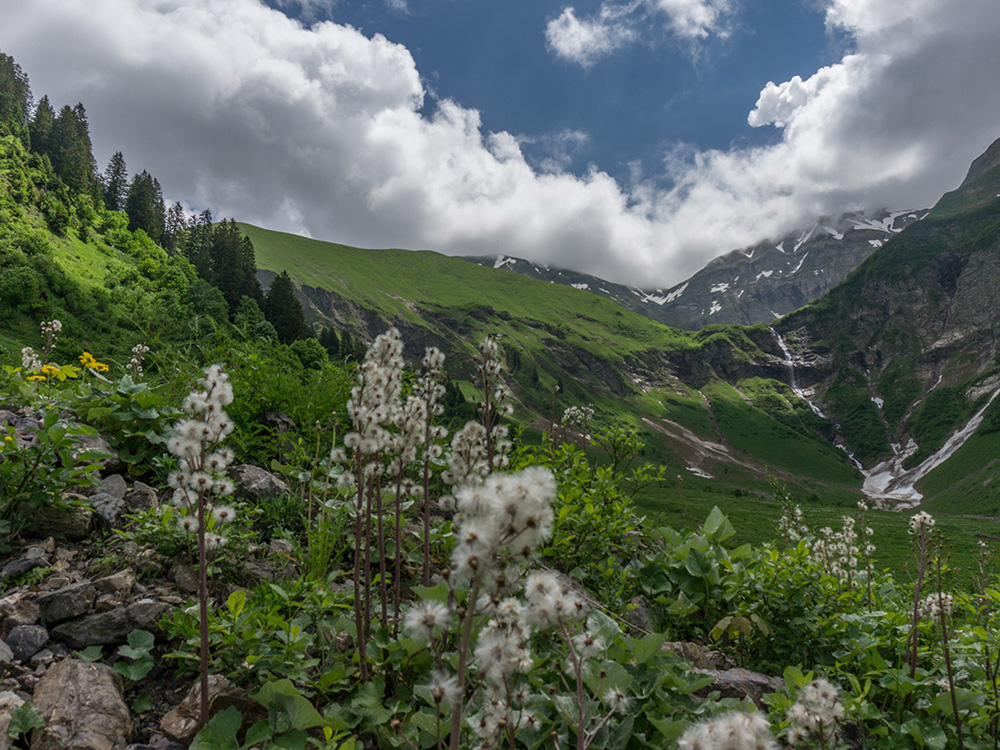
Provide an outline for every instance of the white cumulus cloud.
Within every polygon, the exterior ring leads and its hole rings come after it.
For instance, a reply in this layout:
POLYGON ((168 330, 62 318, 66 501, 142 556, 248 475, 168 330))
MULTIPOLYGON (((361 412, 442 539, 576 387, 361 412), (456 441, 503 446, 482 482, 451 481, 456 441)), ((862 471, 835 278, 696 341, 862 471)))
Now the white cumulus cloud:
MULTIPOLYGON (((14 57, 29 75, 37 97, 46 92, 55 105, 85 102, 97 155, 102 166, 115 150, 123 150, 132 173, 144 169, 158 177, 170 198, 263 226, 366 247, 423 247, 454 254, 506 253, 654 288, 682 280, 717 255, 811 223, 817 215, 866 206, 905 208, 928 205, 957 185, 971 161, 999 135, 1000 18, 994 0, 835 0, 828 5, 827 24, 852 38, 844 58, 823 69, 764 86, 749 118, 752 125, 781 128, 774 145, 706 151, 675 143, 663 168, 674 184, 666 191, 657 179, 621 184, 596 167, 580 177, 564 171, 560 156, 586 140, 572 129, 544 144, 552 158, 536 164, 522 152, 530 142, 512 133, 484 131, 478 112, 453 101, 431 102, 409 50, 381 36, 328 22, 305 26, 254 0, 36 0, 7 4, 0 30, 0 49, 14 57)), ((689 17, 689 29, 720 33, 720 19, 689 17)), ((720 8, 725 4, 656 1, 656 8, 720 8)))
POLYGON ((561 14, 546 25, 546 38, 549 48, 559 56, 584 67, 590 67, 601 58, 611 54, 628 43, 647 38, 657 29, 662 29, 682 40, 690 41, 703 39, 714 33, 723 36, 728 34, 725 21, 731 9, 729 0, 632 0, 624 3, 603 2, 598 11, 589 17, 579 18, 572 6, 565 7, 561 14))

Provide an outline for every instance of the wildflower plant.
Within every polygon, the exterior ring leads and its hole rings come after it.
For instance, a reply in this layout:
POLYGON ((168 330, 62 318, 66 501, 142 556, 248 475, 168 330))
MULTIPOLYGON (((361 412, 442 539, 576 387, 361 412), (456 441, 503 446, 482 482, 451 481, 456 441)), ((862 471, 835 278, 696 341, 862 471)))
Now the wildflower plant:
POLYGON ((779 745, 772 734, 767 719, 758 713, 729 712, 691 726, 678 741, 679 750, 778 750, 779 745))
POLYGON ((208 588, 207 581, 209 556, 217 553, 229 541, 223 530, 236 516, 231 505, 214 503, 233 494, 233 483, 225 476, 225 470, 233 462, 233 453, 221 445, 233 430, 233 424, 223 408, 233 402, 233 392, 228 377, 218 364, 206 369, 197 386, 183 401, 182 408, 189 416, 176 423, 173 436, 167 443, 168 451, 177 459, 179 468, 167 477, 172 490, 171 504, 179 510, 179 525, 184 532, 197 534, 199 573, 201 713, 201 725, 208 721, 208 588))
POLYGON ((795 748, 814 748, 818 750, 833 750, 841 746, 841 727, 845 717, 844 707, 841 701, 839 690, 825 679, 816 679, 801 689, 796 703, 789 708, 787 714, 789 725, 786 736, 788 743, 795 748))
POLYGON ((144 374, 144 361, 146 356, 150 350, 148 346, 143 343, 138 343, 130 349, 132 355, 129 362, 125 366, 126 371, 132 375, 134 381, 140 381, 144 374))

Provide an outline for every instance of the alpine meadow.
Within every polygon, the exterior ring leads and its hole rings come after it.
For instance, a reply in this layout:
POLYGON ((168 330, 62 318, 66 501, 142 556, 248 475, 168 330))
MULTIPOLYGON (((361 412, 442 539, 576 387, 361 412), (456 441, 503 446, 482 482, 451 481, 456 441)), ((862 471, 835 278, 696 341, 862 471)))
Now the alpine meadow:
POLYGON ((1000 581, 994 560, 1000 529, 1000 139, 970 165, 965 180, 928 210, 844 214, 718 259, 674 287, 641 289, 521 258, 513 246, 494 256, 353 247, 273 230, 205 208, 193 213, 147 170, 131 173, 123 150, 98 166, 86 108, 37 97, 17 60, 0 56, 0 750, 274 750, 477 749, 636 750, 1000 748, 1000 581))

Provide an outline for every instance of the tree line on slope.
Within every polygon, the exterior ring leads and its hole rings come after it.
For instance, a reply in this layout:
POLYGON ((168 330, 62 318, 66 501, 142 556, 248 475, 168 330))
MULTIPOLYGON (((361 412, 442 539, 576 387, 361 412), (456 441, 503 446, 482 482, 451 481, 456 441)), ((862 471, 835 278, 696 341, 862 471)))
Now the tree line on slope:
MULTIPOLYGON (((40 158, 43 173, 51 173, 54 177, 45 187, 41 208, 50 230, 62 236, 70 226, 76 205, 83 195, 91 213, 101 208, 126 214, 128 231, 141 231, 171 256, 179 255, 190 262, 199 276, 220 292, 224 300, 228 319, 268 323, 257 328, 262 335, 272 335, 285 344, 315 336, 308 326, 288 272, 279 274, 265 294, 257 278, 254 244, 240 231, 234 219, 214 220, 210 208, 190 218, 180 201, 166 207, 160 182, 145 169, 130 177, 124 154, 116 150, 102 174, 97 171, 85 106, 81 103, 55 110, 46 94, 35 104, 27 74, 13 58, 0 51, 0 136, 13 135, 30 153, 40 158)), ((338 338, 336 347, 326 346, 327 351, 341 358, 357 358, 362 346, 340 347, 338 338)))

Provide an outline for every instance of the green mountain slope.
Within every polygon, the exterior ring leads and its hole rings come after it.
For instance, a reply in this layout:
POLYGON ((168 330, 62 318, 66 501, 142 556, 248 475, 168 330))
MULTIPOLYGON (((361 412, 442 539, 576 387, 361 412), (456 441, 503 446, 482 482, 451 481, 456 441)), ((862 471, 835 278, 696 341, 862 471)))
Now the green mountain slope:
POLYGON ((773 333, 761 325, 752 328, 711 326, 694 333, 671 329, 595 295, 426 251, 363 250, 242 225, 253 242, 264 280, 285 269, 300 285, 300 299, 314 323, 346 328, 368 340, 392 323, 401 329, 414 357, 429 343, 448 351, 453 377, 472 382, 472 346, 487 333, 501 332, 524 422, 544 425, 569 405, 592 403, 605 420, 624 419, 645 430, 655 456, 678 471, 724 478, 722 487, 761 486, 767 474, 816 490, 827 485, 838 485, 840 495, 860 486, 860 478, 843 453, 829 443, 832 426, 812 413, 779 379, 788 373, 773 333))
MULTIPOLYGON (((961 187, 945 195, 925 218, 907 228, 866 261, 848 279, 822 299, 786 317, 777 326, 789 340, 801 362, 800 375, 840 426, 839 436, 867 466, 889 459, 909 470, 935 453, 958 427, 963 426, 1000 383, 997 354, 1000 341, 1000 144, 999 140, 973 165, 961 187)), ((983 469, 968 462, 971 448, 925 481, 929 496, 939 496, 962 484, 956 478, 983 469)), ((986 493, 993 504, 1000 496, 998 487, 986 493)))

